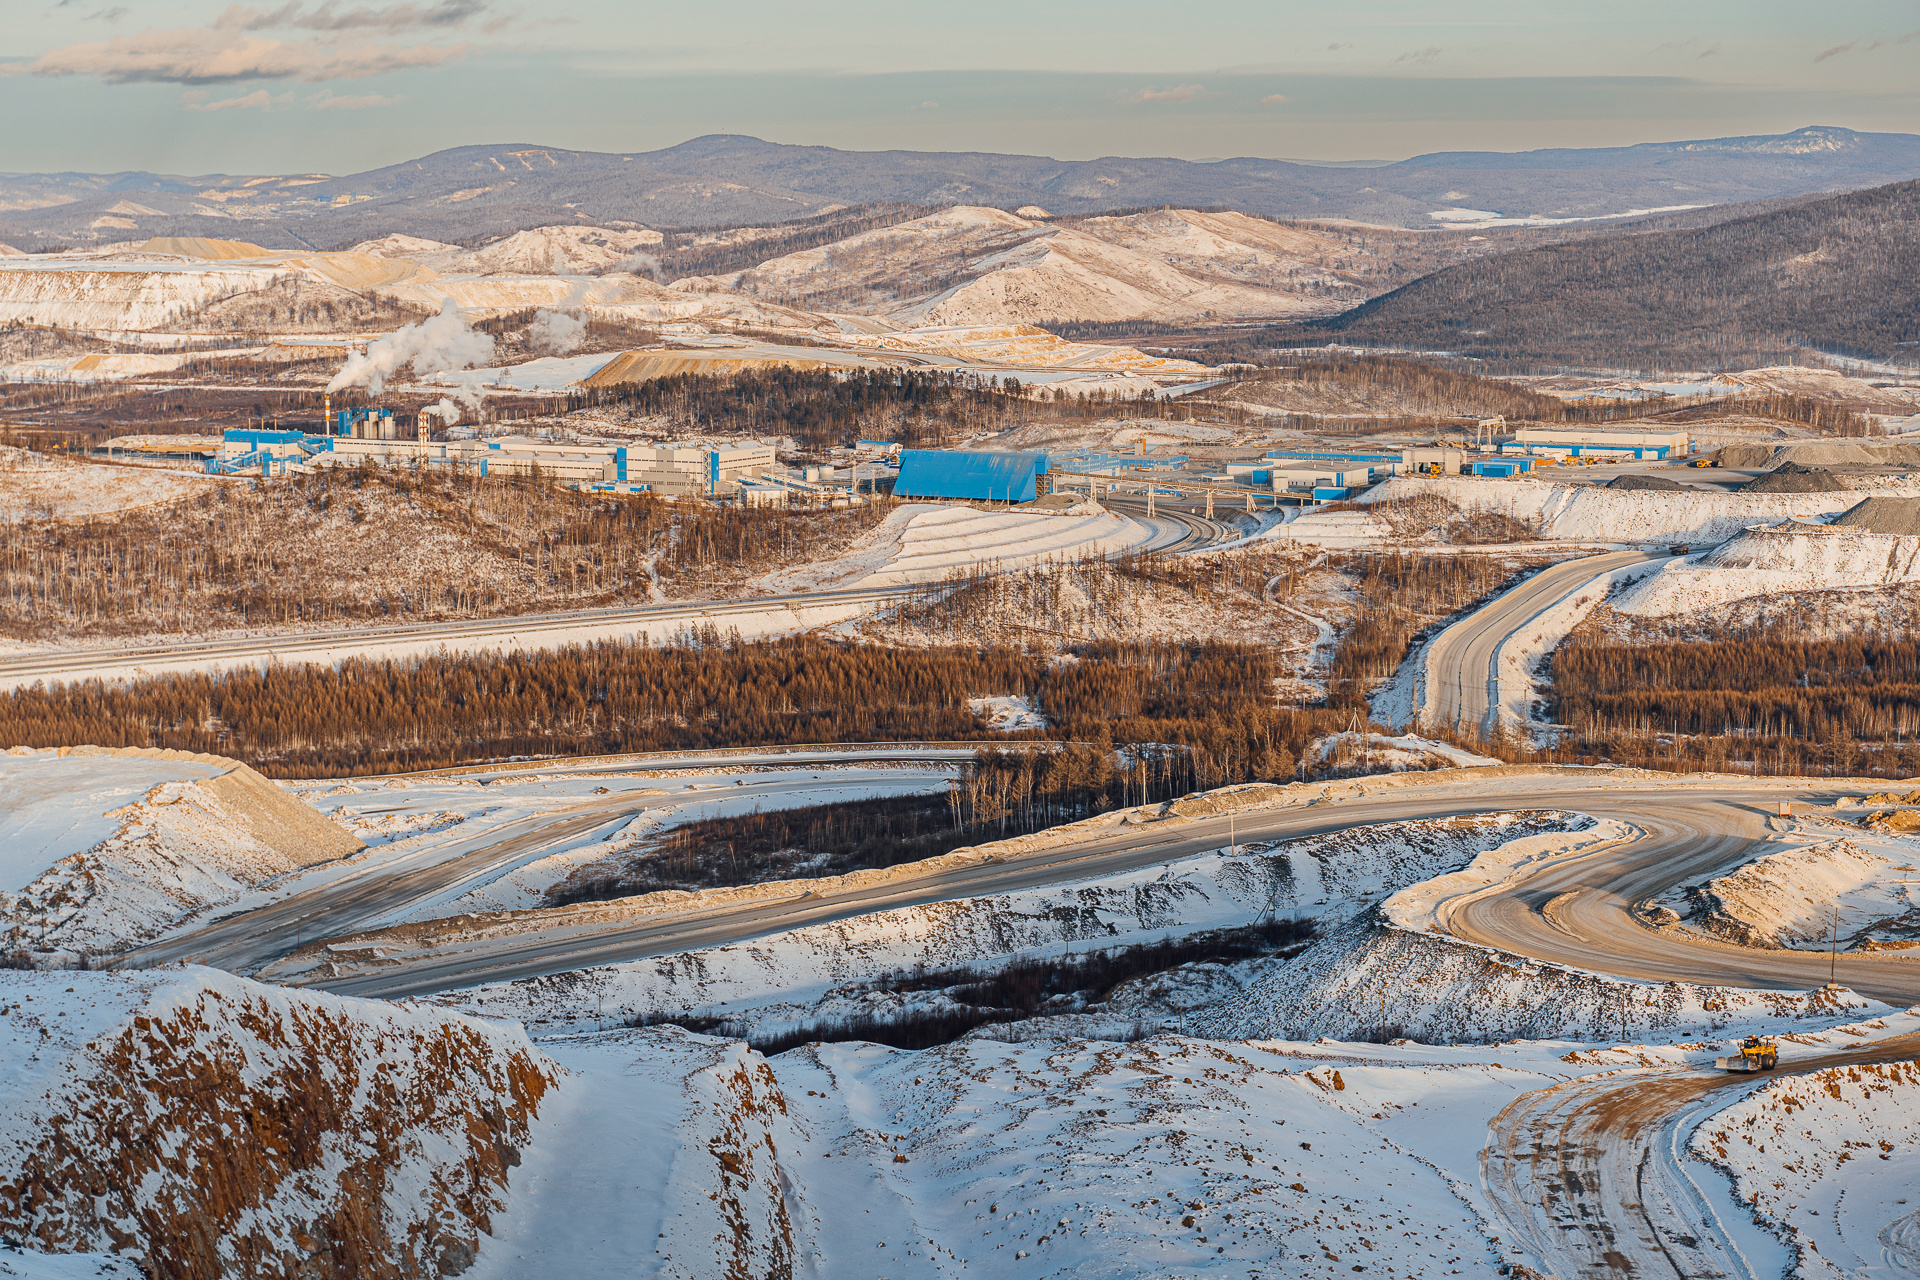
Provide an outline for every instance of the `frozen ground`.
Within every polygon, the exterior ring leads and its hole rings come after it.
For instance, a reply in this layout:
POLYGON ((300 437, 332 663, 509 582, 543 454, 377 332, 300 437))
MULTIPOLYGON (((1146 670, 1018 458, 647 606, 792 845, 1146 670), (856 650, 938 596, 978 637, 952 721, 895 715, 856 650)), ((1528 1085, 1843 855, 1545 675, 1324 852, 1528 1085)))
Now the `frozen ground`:
MULTIPOLYGON (((1355 500, 1366 507, 1429 495, 1441 497, 1466 510, 1496 513, 1537 528, 1548 541, 1609 544, 1718 543, 1737 536, 1749 526, 1836 513, 1858 500, 1845 494, 1747 494, 1700 490, 1683 493, 1608 489, 1600 486, 1556 484, 1542 480, 1455 477, 1396 477, 1372 488, 1355 500)), ((1288 537, 1332 547, 1376 546, 1393 538, 1391 525, 1376 513, 1347 511, 1320 513, 1308 511, 1286 525, 1288 537)))
POLYGON ((0 845, 0 891, 17 892, 61 859, 90 850, 117 833, 125 822, 125 810, 164 783, 216 777, 230 766, 186 760, 139 759, 112 756, 72 757, 17 748, 0 755, 0 827, 8 833, 0 845))
POLYGON ((1045 728, 1049 722, 1032 698, 1013 695, 969 699, 969 707, 986 721, 989 728, 995 731, 1007 731, 1045 728))
POLYGON ((21 450, 0 446, 0 520, 15 522, 37 519, 78 520, 171 501, 197 493, 204 485, 221 482, 185 469, 58 460, 21 450))
POLYGON ((1771 1082, 1715 1115, 1692 1133, 1688 1146, 1693 1157, 1719 1165, 1735 1178, 1738 1199, 1787 1244, 1795 1276, 1805 1279, 1920 1274, 1920 1060, 1841 1067, 1771 1082))
POLYGON ((985 511, 966 506, 914 502, 897 509, 838 559, 779 571, 762 580, 759 586, 772 593, 882 587, 942 581, 976 572, 1012 569, 1049 560, 1107 556, 1149 542, 1156 534, 1150 526, 1113 513, 1055 515, 1017 511, 985 511))
MULTIPOLYGON (((1879 534, 1841 527, 1793 521, 1750 528, 1708 552, 1669 563, 1657 573, 1622 593, 1613 606, 1625 615, 1666 616, 1688 614, 1745 599, 1797 592, 1841 589, 1862 590, 1920 581, 1920 537, 1879 534)), ((1827 505, 1845 495, 1827 495, 1827 505)))
POLYGON ((63 753, 15 748, 0 759, 0 907, 0 926, 7 951, 32 953, 36 963, 67 964, 79 956, 115 952, 191 922, 301 868, 342 859, 361 845, 250 769, 219 757, 90 748, 63 753))
POLYGON ((278 897, 347 876, 373 876, 446 863, 475 850, 506 844, 507 850, 436 893, 378 921, 382 925, 441 918, 461 913, 538 908, 546 890, 591 863, 628 855, 683 821, 748 814, 757 810, 845 802, 945 789, 956 766, 938 757, 923 763, 858 765, 806 763, 782 766, 773 756, 732 767, 678 767, 672 758, 628 763, 588 761, 551 769, 291 783, 292 792, 367 842, 369 850, 336 869, 319 869, 274 889, 278 897))

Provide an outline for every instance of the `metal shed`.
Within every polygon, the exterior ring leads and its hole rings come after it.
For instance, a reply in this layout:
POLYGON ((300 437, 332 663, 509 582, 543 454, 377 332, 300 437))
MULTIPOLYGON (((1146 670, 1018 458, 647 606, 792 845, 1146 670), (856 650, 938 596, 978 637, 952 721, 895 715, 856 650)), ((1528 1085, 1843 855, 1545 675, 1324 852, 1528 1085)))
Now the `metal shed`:
POLYGON ((1032 501, 1039 493, 1039 478, 1048 471, 1048 455, 1037 452, 903 450, 900 455, 900 472, 893 492, 899 497, 932 497, 1017 502, 1032 501))

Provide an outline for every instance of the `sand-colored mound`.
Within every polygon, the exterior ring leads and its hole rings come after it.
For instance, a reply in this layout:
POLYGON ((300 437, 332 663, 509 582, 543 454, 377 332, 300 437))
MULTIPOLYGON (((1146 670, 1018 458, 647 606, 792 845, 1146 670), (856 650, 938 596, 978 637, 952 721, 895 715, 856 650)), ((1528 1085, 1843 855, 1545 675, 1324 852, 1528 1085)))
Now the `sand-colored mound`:
POLYGON ((1833 526, 1852 528, 1871 533, 1900 536, 1920 536, 1920 497, 1871 497, 1855 505, 1833 521, 1833 526))
POLYGON ((170 254, 216 261, 264 257, 276 252, 248 242, 212 239, 201 237, 156 237, 145 241, 138 250, 147 253, 170 254))
POLYGON ((604 387, 684 374, 707 375, 726 375, 750 369, 781 367, 803 370, 835 367, 829 361, 785 356, 754 356, 724 351, 716 352, 634 351, 621 354, 579 384, 588 387, 604 387))

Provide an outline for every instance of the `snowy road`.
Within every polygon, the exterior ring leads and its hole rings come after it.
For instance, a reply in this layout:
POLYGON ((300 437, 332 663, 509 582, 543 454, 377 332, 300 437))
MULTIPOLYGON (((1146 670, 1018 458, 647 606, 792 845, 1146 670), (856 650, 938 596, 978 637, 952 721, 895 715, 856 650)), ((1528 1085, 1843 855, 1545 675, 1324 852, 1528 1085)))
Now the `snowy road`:
MULTIPOLYGON (((405 937, 400 954, 375 969, 285 976, 346 993, 397 997, 733 943, 788 929, 882 910, 1085 880, 1204 853, 1229 843, 1325 834, 1357 825, 1512 809, 1563 808, 1623 821, 1646 833, 1644 838, 1517 873, 1513 880, 1439 904, 1439 919, 1460 938, 1570 966, 1654 981, 1677 979, 1757 988, 1805 990, 1826 982, 1828 960, 1817 954, 1751 950, 1650 928, 1630 914, 1633 902, 1751 857, 1777 799, 1823 800, 1860 791, 1803 780, 1669 780, 1632 771, 1499 768, 1359 781, 1313 790, 1300 802, 1220 817, 1105 828, 1017 853, 924 872, 898 867, 881 881, 845 889, 810 889, 803 881, 768 887, 757 896, 696 896, 684 904, 633 912, 609 905, 590 913, 517 913, 477 921, 454 938, 405 937)), ((446 892, 447 880, 472 871, 459 863, 409 872, 405 879, 316 890, 301 903, 283 903, 228 920, 132 958, 135 964, 191 955, 246 970, 293 951, 298 941, 337 936, 399 909, 413 896, 446 892)), ((1920 957, 1880 953, 1841 957, 1838 980, 1860 993, 1902 1003, 1920 1002, 1920 957)), ((587 807, 508 835, 515 841, 559 840, 609 816, 587 807)), ((483 848, 465 855, 477 865, 494 856, 483 848)))
POLYGON ((1420 657, 1424 695, 1416 709, 1426 723, 1470 734, 1492 727, 1497 708, 1524 708, 1531 700, 1531 689, 1522 687, 1530 660, 1559 638, 1550 634, 1555 615, 1584 593, 1596 600, 1605 593, 1606 579, 1619 570, 1664 559, 1633 550, 1576 559, 1545 569, 1435 636, 1420 657))
POLYGON ((1920 1037, 1904 1036, 1863 1049, 1802 1059, 1776 1073, 1757 1077, 1686 1070, 1583 1079, 1527 1094, 1505 1108, 1493 1122, 1482 1158, 1482 1187, 1508 1229, 1504 1243, 1525 1253, 1528 1264, 1545 1274, 1570 1280, 1617 1280, 1620 1276, 1732 1277, 1749 1280, 1780 1273, 1781 1246, 1749 1223, 1751 1210, 1733 1202, 1723 1176, 1696 1164, 1689 1170, 1683 1150, 1687 1133, 1708 1115, 1772 1079, 1835 1067, 1911 1060, 1920 1050, 1920 1037))

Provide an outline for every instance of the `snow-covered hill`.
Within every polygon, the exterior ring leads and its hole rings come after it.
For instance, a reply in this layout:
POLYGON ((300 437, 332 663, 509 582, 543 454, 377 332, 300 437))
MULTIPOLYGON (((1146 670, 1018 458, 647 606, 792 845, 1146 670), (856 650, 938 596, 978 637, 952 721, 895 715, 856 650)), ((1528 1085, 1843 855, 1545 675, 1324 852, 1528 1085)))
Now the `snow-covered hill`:
MULTIPOLYGON (((509 1181, 559 1074, 519 1030, 446 1013, 261 986, 214 970, 187 968, 137 973, 0 973, 0 1235, 46 1253, 118 1254, 157 1277, 422 1276, 458 1274, 469 1266, 508 1198, 509 1181)), ((51 1259, 0 1251, 0 1276, 13 1260, 29 1275, 95 1275, 95 1269, 54 1272, 51 1259)))
MULTIPOLYGON (((1670 563, 1625 591, 1614 606, 1624 613, 1653 616, 1689 613, 1743 599, 1793 592, 1838 589, 1863 589, 1920 581, 1920 536, 1883 535, 1845 527, 1789 521, 1765 527, 1752 527, 1704 555, 1670 563)), ((1836 494, 1815 505, 1833 506, 1836 494)))
POLYGON ((10 955, 36 965, 61 965, 125 949, 205 911, 231 902, 264 880, 359 851, 363 843, 248 767, 220 757, 177 752, 83 747, 59 751, 12 750, 0 755, 0 828, 10 833, 0 844, 0 943, 10 955))
POLYGON ((775 259, 738 273, 678 281, 674 287, 691 290, 722 288, 770 298, 803 299, 813 308, 883 316, 900 325, 962 325, 1151 319, 1185 321, 1325 314, 1363 301, 1367 291, 1337 274, 1337 264, 1355 251, 1332 237, 1232 212, 1161 211, 1056 224, 980 207, 959 207, 775 259))
POLYGON ((662 233, 648 229, 558 225, 521 231, 473 250, 411 236, 395 235, 353 246, 353 251, 416 262, 442 274, 527 275, 555 275, 574 276, 600 274, 628 260, 636 251, 663 243, 662 233))

